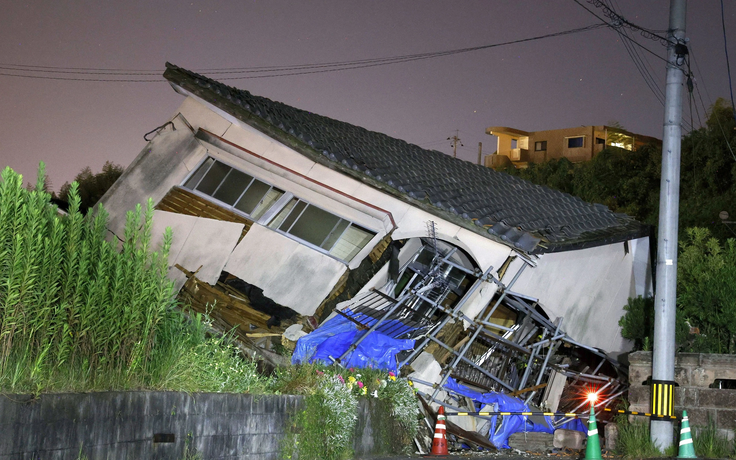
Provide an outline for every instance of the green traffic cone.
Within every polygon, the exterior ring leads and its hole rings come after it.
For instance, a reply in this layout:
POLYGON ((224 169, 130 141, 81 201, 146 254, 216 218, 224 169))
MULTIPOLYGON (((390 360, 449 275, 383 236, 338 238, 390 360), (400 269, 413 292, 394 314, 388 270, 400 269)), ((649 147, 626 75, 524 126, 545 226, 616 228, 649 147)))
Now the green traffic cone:
POLYGON ((684 409, 683 411, 683 416, 681 424, 678 458, 697 458, 694 449, 693 441, 689 424, 687 413, 684 409))
POLYGON ((602 460, 600 443, 595 416, 594 407, 591 405, 590 417, 588 423, 588 435, 587 439, 586 452, 584 460, 602 460))

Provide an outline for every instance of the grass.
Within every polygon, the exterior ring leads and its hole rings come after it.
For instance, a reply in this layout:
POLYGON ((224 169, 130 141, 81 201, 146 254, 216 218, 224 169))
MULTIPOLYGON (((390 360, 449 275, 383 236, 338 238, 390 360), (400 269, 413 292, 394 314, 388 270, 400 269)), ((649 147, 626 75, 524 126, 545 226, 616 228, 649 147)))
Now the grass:
POLYGON ((726 458, 731 456, 733 452, 733 441, 728 440, 719 434, 716 425, 710 418, 708 424, 704 427, 694 430, 695 434, 693 438, 695 452, 699 457, 712 458, 726 458))
POLYGON ((619 431, 617 443, 617 452, 625 458, 645 458, 660 457, 663 455, 652 442, 650 438, 649 422, 640 420, 629 422, 627 416, 619 416, 617 420, 619 431))
MULTIPOLYGON (((617 453, 625 458, 651 458, 662 457, 663 455, 654 445, 650 439, 649 421, 639 420, 630 423, 625 415, 616 418, 619 428, 619 436, 617 444, 617 453)), ((693 442, 696 455, 700 458, 733 458, 734 448, 734 441, 730 441, 718 433, 717 426, 710 419, 706 427, 696 427, 693 431, 693 442)), ((678 453, 679 432, 674 437, 675 443, 664 452, 665 457, 676 457, 678 453)))
POLYGON ((417 399, 408 381, 397 378, 391 373, 375 369, 346 369, 335 366, 326 367, 321 365, 305 364, 277 370, 272 389, 277 393, 300 394, 305 395, 305 409, 297 414, 293 422, 292 432, 282 443, 282 457, 288 459, 298 456, 302 460, 320 459, 335 460, 352 458, 352 444, 357 414, 358 399, 362 397, 382 401, 384 410, 371 415, 374 435, 378 437, 376 444, 382 445, 387 452, 397 453, 407 449, 411 450, 411 440, 415 437, 419 427, 418 420, 419 411, 417 399))

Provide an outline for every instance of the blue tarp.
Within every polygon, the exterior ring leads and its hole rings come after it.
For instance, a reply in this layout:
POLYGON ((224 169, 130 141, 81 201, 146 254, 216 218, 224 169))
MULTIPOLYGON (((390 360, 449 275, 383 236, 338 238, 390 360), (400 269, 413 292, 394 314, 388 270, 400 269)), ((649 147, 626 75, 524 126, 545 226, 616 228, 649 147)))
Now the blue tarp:
MULTIPOLYGON (((356 324, 341 316, 337 315, 324 323, 316 330, 298 340, 292 358, 292 364, 320 362, 327 365, 333 364, 331 358, 339 358, 352 344, 365 335, 366 331, 359 331, 356 324)), ((389 371, 397 372, 396 352, 413 349, 415 340, 404 340, 394 339, 375 330, 363 340, 354 351, 347 355, 342 364, 346 367, 383 369, 389 371)))
MULTIPOLYGON (((536 423, 527 416, 505 416, 499 424, 498 416, 492 416, 489 438, 492 444, 498 448, 509 448, 508 439, 511 434, 518 432, 540 432, 553 433, 552 420, 548 415, 544 417, 545 423, 536 423)), ((450 390, 473 399, 481 407, 486 404, 494 406, 494 411, 509 412, 527 412, 531 411, 528 405, 524 404, 520 399, 500 393, 491 392, 487 393, 480 393, 458 383, 449 377, 445 387, 450 390)), ((578 418, 561 426, 560 428, 570 429, 587 432, 586 428, 578 418)))

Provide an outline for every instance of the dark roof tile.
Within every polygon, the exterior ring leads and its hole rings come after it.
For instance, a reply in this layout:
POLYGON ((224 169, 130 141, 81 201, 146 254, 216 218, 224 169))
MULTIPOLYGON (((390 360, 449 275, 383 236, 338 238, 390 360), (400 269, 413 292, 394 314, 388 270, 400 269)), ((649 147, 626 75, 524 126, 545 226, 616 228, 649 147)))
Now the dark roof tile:
POLYGON ((612 213, 605 205, 587 203, 578 198, 484 167, 453 158, 438 151, 430 150, 360 127, 305 111, 228 86, 192 72, 167 63, 165 78, 221 109, 246 122, 318 161, 328 162, 338 169, 381 188, 443 217, 472 229, 487 227, 486 234, 527 252, 553 252, 610 243, 648 234, 649 229, 625 215, 612 213), (253 114, 262 121, 253 120, 253 114), (297 147, 300 141, 305 148, 297 147))

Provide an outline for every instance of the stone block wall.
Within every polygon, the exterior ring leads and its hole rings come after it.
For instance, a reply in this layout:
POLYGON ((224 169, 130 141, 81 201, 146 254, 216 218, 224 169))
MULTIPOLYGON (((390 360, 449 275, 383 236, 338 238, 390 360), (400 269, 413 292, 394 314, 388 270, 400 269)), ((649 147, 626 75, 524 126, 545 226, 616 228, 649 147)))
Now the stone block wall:
MULTIPOLYGON (((107 392, 76 394, 47 394, 36 398, 26 395, 0 395, 0 460, 76 460, 81 452, 90 460, 109 459, 163 459, 182 460, 186 445, 204 460, 227 459, 270 460, 279 458, 281 445, 290 426, 291 417, 305 405, 301 396, 231 394, 213 393, 191 394, 176 392, 141 392, 107 392)), ((369 455, 380 452, 386 447, 375 431, 382 423, 383 408, 381 401, 363 401, 359 408, 359 419, 354 439, 355 455, 369 455)))
MULTIPOLYGON (((736 431, 736 390, 709 388, 718 379, 736 380, 736 355, 681 353, 676 356, 675 369, 675 379, 677 383, 674 402, 676 414, 681 416, 682 410, 687 410, 691 426, 705 426, 711 418, 718 428, 736 431)), ((650 412, 650 407, 651 385, 647 384, 652 372, 651 363, 651 352, 637 352, 629 355, 630 366, 629 371, 629 402, 631 411, 650 412)))

